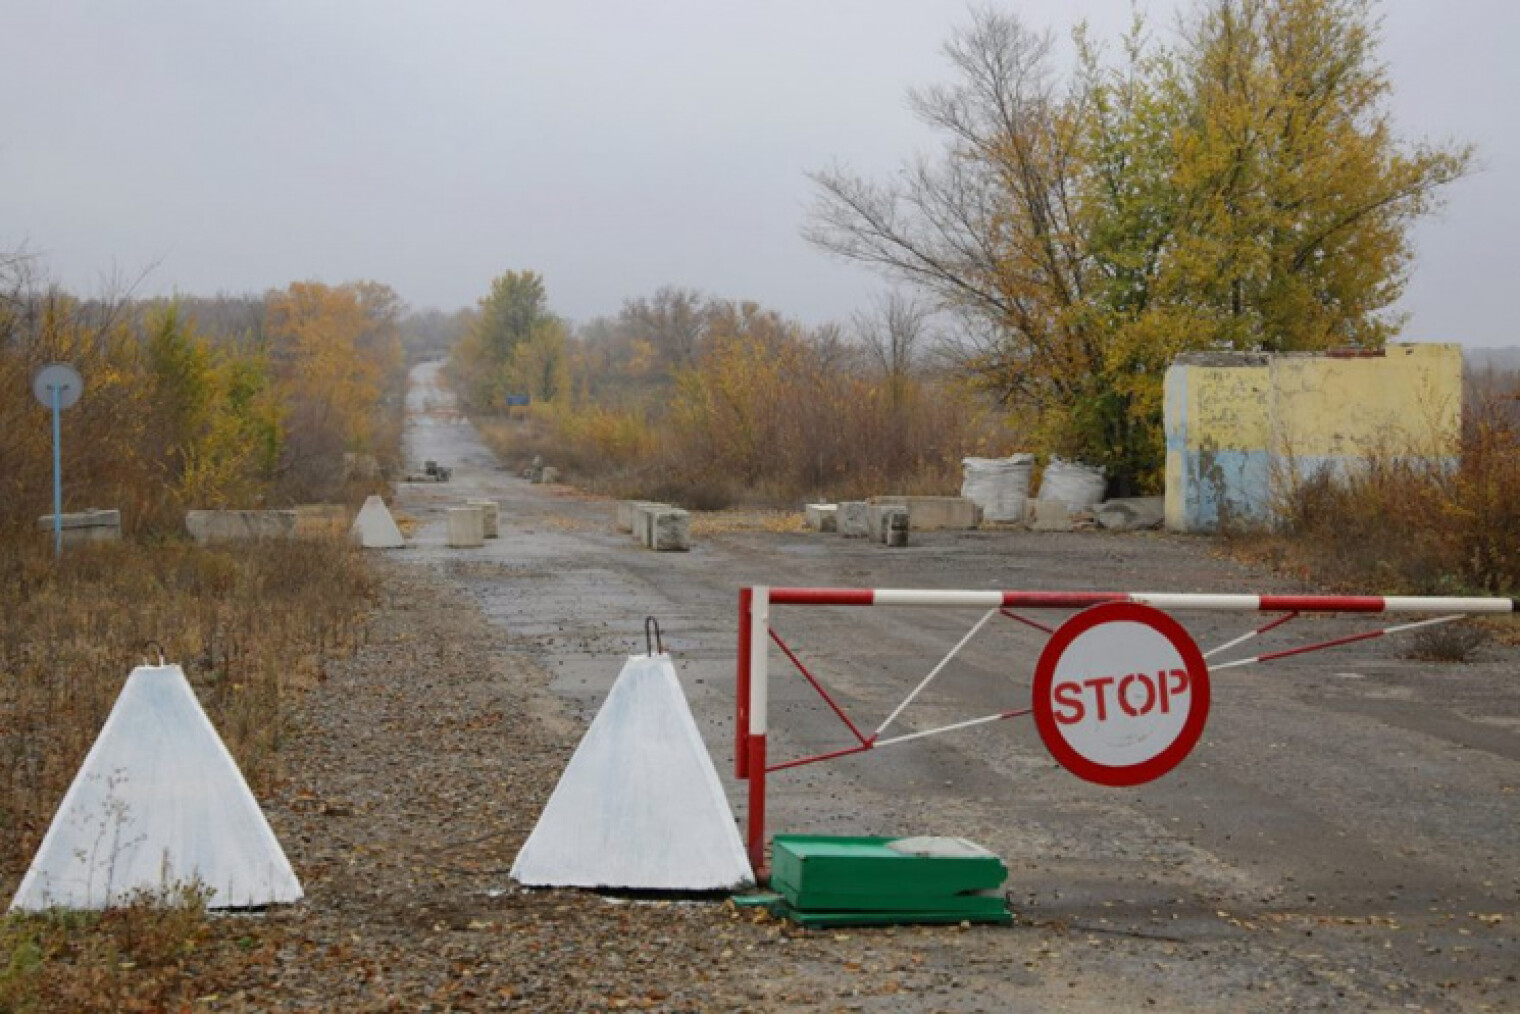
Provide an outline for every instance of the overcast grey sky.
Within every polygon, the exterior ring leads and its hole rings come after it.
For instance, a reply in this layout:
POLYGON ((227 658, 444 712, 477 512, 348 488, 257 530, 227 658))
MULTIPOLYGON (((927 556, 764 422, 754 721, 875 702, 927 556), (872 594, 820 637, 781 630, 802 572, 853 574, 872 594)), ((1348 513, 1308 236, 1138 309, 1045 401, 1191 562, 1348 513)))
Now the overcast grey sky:
MULTIPOLYGON (((70 289, 97 293, 113 272, 132 277, 152 265, 140 293, 257 292, 301 279, 385 281, 416 307, 470 305, 503 270, 529 268, 544 274, 554 310, 577 319, 616 311, 622 301, 670 283, 760 302, 811 323, 845 318, 883 283, 864 270, 826 258, 798 236, 812 194, 804 173, 837 161, 878 176, 934 141, 906 110, 905 89, 946 78, 938 46, 967 16, 963 4, 922 0, 648 0, 639 4, 598 0, 277 0, 231 3, 185 0, 0 0, 0 252, 25 244, 70 289)), ((1396 90, 1392 105, 1406 135, 1474 140, 1486 169, 1450 190, 1446 211, 1420 227, 1406 337, 1487 345, 1520 344, 1511 320, 1520 211, 1519 63, 1520 5, 1509 0, 1385 0, 1385 49, 1396 90)), ((1100 38, 1113 38, 1129 21, 1129 0, 1023 0, 1014 7, 1030 25, 1066 30, 1084 16, 1100 38)), ((1175 4, 1141 4, 1164 34, 1175 4)))

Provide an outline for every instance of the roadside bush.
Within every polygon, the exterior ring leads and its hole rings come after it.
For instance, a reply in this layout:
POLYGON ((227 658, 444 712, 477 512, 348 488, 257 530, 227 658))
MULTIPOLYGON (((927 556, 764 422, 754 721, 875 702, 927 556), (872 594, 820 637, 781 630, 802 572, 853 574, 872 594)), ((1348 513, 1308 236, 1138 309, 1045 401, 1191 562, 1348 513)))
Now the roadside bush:
POLYGON ((1415 631, 1405 656, 1416 660, 1446 662, 1467 662, 1486 644, 1491 640, 1491 634, 1483 627, 1471 622, 1442 624, 1415 631))
POLYGON ((31 377, 47 361, 72 362, 86 381, 85 395, 61 420, 65 508, 119 507, 127 534, 157 536, 179 533, 188 508, 261 507, 323 500, 356 502, 373 488, 373 469, 349 476, 346 454, 392 466, 399 462, 404 386, 398 327, 400 302, 388 288, 368 282, 336 287, 297 282, 288 292, 233 301, 242 312, 232 313, 222 300, 131 301, 79 299, 29 272, 0 267, 0 494, 0 529, 29 529, 52 508, 51 416, 30 395, 31 377))
POLYGON ((884 378, 823 358, 801 338, 738 336, 714 340, 694 365, 679 371, 659 407, 622 407, 566 401, 534 406, 524 418, 476 420, 488 444, 515 470, 537 455, 588 488, 616 496, 656 497, 697 509, 718 509, 743 501, 789 505, 803 500, 856 498, 883 493, 954 495, 959 489, 961 456, 987 452, 1000 425, 972 391, 946 378, 923 376, 884 378))

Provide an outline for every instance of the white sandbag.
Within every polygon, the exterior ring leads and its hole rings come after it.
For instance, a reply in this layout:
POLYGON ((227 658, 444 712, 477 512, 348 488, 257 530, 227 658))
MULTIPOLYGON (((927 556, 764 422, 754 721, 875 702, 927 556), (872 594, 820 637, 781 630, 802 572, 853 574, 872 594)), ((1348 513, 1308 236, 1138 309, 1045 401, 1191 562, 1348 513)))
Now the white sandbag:
POLYGON ((1015 454, 1006 458, 996 459, 969 457, 963 459, 963 481, 961 495, 981 506, 984 520, 994 522, 1018 522, 1024 519, 1025 503, 1028 497, 1034 458, 1032 454, 1015 454))
POLYGON ((1053 456, 1044 471, 1038 496, 1039 500, 1064 502, 1071 510, 1081 510, 1103 502, 1107 487, 1107 482, 1102 469, 1064 460, 1053 456))

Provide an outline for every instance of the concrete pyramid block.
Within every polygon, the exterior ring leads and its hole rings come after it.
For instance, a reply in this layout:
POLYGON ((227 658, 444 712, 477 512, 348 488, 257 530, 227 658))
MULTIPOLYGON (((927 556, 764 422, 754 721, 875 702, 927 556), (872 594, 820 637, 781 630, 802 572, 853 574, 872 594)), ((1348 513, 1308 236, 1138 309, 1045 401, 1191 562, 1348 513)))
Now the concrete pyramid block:
POLYGON ((721 783, 695 723, 668 655, 630 657, 568 764, 556 788, 511 869, 512 879, 529 886, 691 891, 729 890, 752 885, 754 878, 721 783))
POLYGON ((366 499, 351 528, 351 537, 364 548, 403 548, 406 541, 381 497, 373 494, 366 499))
POLYGON ((298 901, 304 893, 288 861, 228 749, 213 728, 178 664, 135 668, 63 800, 10 906, 11 910, 102 909, 125 903, 137 891, 158 893, 195 880, 209 891, 208 908, 245 908, 298 901))

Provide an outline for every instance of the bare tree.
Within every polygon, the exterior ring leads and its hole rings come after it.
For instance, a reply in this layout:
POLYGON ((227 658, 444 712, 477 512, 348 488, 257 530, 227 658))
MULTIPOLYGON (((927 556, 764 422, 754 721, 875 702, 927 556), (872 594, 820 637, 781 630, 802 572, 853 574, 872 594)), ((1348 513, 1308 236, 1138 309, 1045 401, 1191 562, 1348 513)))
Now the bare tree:
POLYGON ((1085 373, 1085 365, 1073 360, 1090 351, 1080 337, 1078 316, 1065 312, 1081 299, 1086 271, 1072 194, 1081 138, 1071 109, 1077 98, 1057 96, 1046 68, 1052 44, 1050 34, 1030 32, 1015 16, 984 10, 974 12, 972 22, 943 48, 957 75, 955 83, 910 93, 915 114, 947 137, 946 150, 938 160, 919 158, 890 183, 874 183, 838 167, 811 175, 819 191, 805 238, 823 249, 918 286, 936 300, 937 308, 954 310, 966 319, 965 334, 976 342, 962 351, 1001 393, 1044 401, 1050 387, 1061 388, 1067 377, 1085 373))
POLYGON ((641 298, 625 302, 620 318, 633 328, 638 337, 651 343, 666 372, 690 366, 695 362, 709 327, 708 302, 699 291, 672 286, 663 286, 649 299, 641 298))
POLYGON ((867 310, 857 312, 853 318, 854 331, 870 359, 884 377, 891 381, 905 378, 915 371, 923 354, 931 308, 921 301, 897 291, 892 291, 875 297, 867 310))

